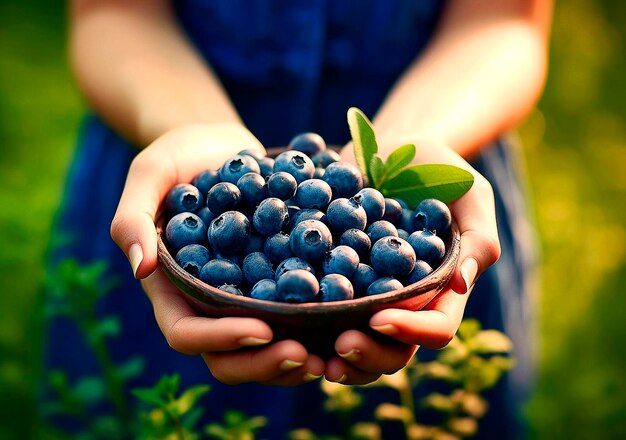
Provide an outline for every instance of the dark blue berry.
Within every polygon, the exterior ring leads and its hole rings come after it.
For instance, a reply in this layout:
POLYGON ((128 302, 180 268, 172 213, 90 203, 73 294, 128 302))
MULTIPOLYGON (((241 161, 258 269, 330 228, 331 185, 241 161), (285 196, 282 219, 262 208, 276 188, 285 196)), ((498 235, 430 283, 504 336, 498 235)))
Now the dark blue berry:
POLYGON ((414 227, 414 230, 421 230, 425 229, 433 232, 440 236, 445 235, 449 230, 451 226, 451 214, 450 210, 446 204, 439 200, 430 198, 421 201, 415 210, 413 223, 414 227))
POLYGON ((260 168, 256 159, 251 156, 238 154, 226 160, 219 170, 219 175, 222 182, 229 182, 234 184, 238 181, 240 177, 249 172, 254 172, 260 174, 260 168))
POLYGON ((397 229, 398 234, 398 238, 399 237, 403 239, 408 241, 408 239, 410 235, 406 230, 402 229, 397 229))
POLYGON ((283 302, 294 303, 301 303, 312 302, 316 300, 319 292, 319 283, 317 279, 311 272, 305 270, 298 269, 285 272, 277 281, 277 289, 279 297, 283 302))
POLYGON ((396 279, 392 277, 383 277, 375 281, 367 288, 366 295, 368 296, 385 293, 403 288, 402 283, 396 279))
POLYGON ((268 178, 266 184, 267 192, 270 197, 275 197, 285 201, 291 198, 295 195, 298 185, 294 176, 285 171, 273 172, 268 178))
POLYGON ((266 178, 270 176, 273 172, 274 166, 274 159, 269 157, 264 157, 263 159, 259 160, 260 173, 263 178, 266 178))
POLYGON ((248 243, 251 232, 251 226, 247 217, 242 213, 238 211, 227 211, 218 216, 210 225, 208 231, 208 236, 209 242, 213 250, 220 253, 230 255, 238 253, 245 248, 248 243))
POLYGON ((243 292, 235 285, 231 284, 224 284, 218 287, 218 288, 223 291, 229 293, 240 296, 243 296, 243 292))
POLYGON ((352 228, 364 230, 367 222, 367 217, 365 211, 358 201, 353 198, 339 198, 332 201, 329 205, 327 209, 326 215, 330 224, 338 233, 342 233, 347 230, 352 228))
POLYGON ((363 231, 359 229, 351 228, 342 233, 339 240, 339 244, 348 246, 355 250, 359 256, 361 260, 366 259, 369 255, 371 247, 371 241, 369 236, 363 231))
POLYGON ((383 219, 389 221, 397 227, 400 227, 402 220, 402 216, 403 210, 402 206, 396 199, 390 198, 385 198, 384 200, 385 206, 384 210, 383 219))
POLYGON ((332 274, 334 273, 343 275, 348 278, 351 278, 357 268, 360 261, 357 252, 349 246, 341 245, 334 248, 329 252, 328 252, 324 258, 322 266, 325 274, 332 274))
POLYGON ((315 170, 315 166, 309 157, 305 154, 301 152, 293 150, 289 150, 281 153, 276 157, 273 171, 275 172, 284 171, 292 175, 296 180, 299 183, 307 179, 312 178, 315 170))
POLYGON ((201 219, 196 214, 184 212, 173 216, 168 222, 166 226, 166 239, 172 251, 176 252, 185 246, 191 244, 202 244, 206 242, 207 228, 201 219))
POLYGON ((290 257, 281 262, 277 267, 275 273, 274 277, 277 282, 285 273, 294 270, 305 270, 310 272, 315 276, 315 271, 313 267, 310 263, 303 259, 298 257, 290 257))
POLYGON ((437 267, 445 255, 445 244, 439 236, 435 235, 429 230, 419 230, 411 233, 407 241, 413 248, 416 254, 416 258, 419 260, 423 260, 433 267, 437 267))
POLYGON ((327 149, 326 144, 324 140, 319 134, 313 133, 303 133, 294 137, 289 143, 287 147, 289 149, 299 151, 305 153, 307 156, 311 157, 327 149))
POLYGON ((238 286, 242 284, 243 276, 240 267, 228 260, 216 258, 210 261, 203 266, 200 272, 200 279, 204 282, 212 286, 217 287, 227 284, 238 286))
POLYGON ((242 155, 244 155, 253 157, 257 162, 258 162, 264 158, 267 157, 265 153, 263 151, 255 149, 244 149, 237 154, 242 155))
POLYGON ((262 279, 274 279, 274 270, 271 262, 267 256, 260 252, 254 252, 246 255, 243 261, 242 268, 244 279, 249 285, 253 285, 262 279))
POLYGON ((208 191, 207 200, 207 206, 214 214, 218 215, 224 212, 235 209, 241 203, 241 193, 238 187, 234 183, 226 182, 220 182, 215 185, 208 191))
POLYGON ((409 285, 417 282, 424 278, 433 272, 433 268, 426 262, 421 260, 417 260, 414 267, 413 271, 409 275, 406 280, 406 284, 409 285))
POLYGON ((263 252, 266 239, 266 237, 259 234, 252 230, 249 237, 249 241, 243 251, 243 254, 246 255, 255 252, 263 252))
POLYGON ((347 198, 352 197, 363 188, 363 177, 360 171, 355 165, 345 162, 335 162, 328 165, 322 178, 322 179, 328 183, 332 190, 333 194, 333 198, 347 198))
POLYGON ((279 233, 269 236, 265 241, 263 249, 264 254, 269 258, 272 263, 277 264, 293 256, 289 243, 289 234, 280 231, 279 233))
POLYGON ((202 220, 207 227, 217 216, 216 214, 211 211, 208 207, 204 206, 199 210, 196 213, 202 220))
POLYGON ((391 222, 384 220, 379 220, 370 224, 370 225, 367 229, 367 233, 372 243, 376 243, 379 239, 388 236, 398 236, 398 232, 395 226, 391 222))
POLYGON ((217 170, 207 169, 195 175, 192 181, 192 184, 197 187, 200 192, 201 196, 205 199, 208 192, 214 185, 220 182, 219 174, 217 170))
POLYGON ((194 212, 203 206, 204 203, 198 189, 194 185, 182 183, 174 186, 168 193, 166 197, 165 204, 166 208, 170 214, 177 214, 183 212, 194 212))
POLYGON ((312 262, 321 261, 332 246, 332 235, 328 227, 322 222, 315 220, 303 220, 291 231, 290 238, 290 247, 293 254, 297 256, 312 262))
POLYGON ((178 265, 194 277, 198 278, 201 269, 211 258, 210 251, 205 246, 197 244, 191 244, 182 248, 176 253, 175 260, 178 265))
POLYGON ((296 227, 301 221, 308 220, 316 220, 320 221, 328 226, 328 221, 327 217, 325 213, 317 209, 309 208, 305 208, 297 211, 291 219, 290 224, 292 229, 296 227))
POLYGON ((400 224, 400 228, 406 230, 409 234, 413 232, 415 229, 414 230, 413 220, 414 214, 412 210, 405 208, 403 208, 402 218, 400 224))
POLYGON ((359 199, 360 202, 366 212, 368 225, 374 222, 382 219, 385 211, 385 199, 381 192, 373 188, 362 188, 354 197, 359 199))
POLYGON ((373 244, 370 256, 371 263, 373 267, 380 275, 396 277, 400 279, 406 277, 413 269, 416 259, 415 252, 408 242, 398 237, 388 236, 380 239, 373 244))
POLYGON ((351 281, 353 285, 356 295, 361 296, 365 295, 369 286, 380 277, 379 276, 378 273, 370 266, 364 263, 360 263, 352 276, 351 281))
POLYGON ((349 279, 340 274, 334 273, 326 275, 320 280, 319 287, 319 300, 323 302, 349 300, 354 297, 354 289, 352 284, 349 279))
POLYGON ((249 207, 256 207, 260 202, 266 198, 267 194, 265 184, 265 179, 260 174, 251 172, 245 174, 240 177, 236 184, 240 191, 241 195, 241 201, 249 207))
POLYGON ((309 179, 300 183, 297 188, 296 197, 296 201, 300 208, 310 208, 322 210, 325 210, 330 202, 332 197, 332 191, 329 185, 324 181, 320 179, 309 179))
POLYGON ((279 301, 280 299, 276 286, 276 282, 272 279, 262 279, 255 284, 252 288, 250 292, 250 297, 256 299, 270 301, 279 301))
POLYGON ((288 209, 284 201, 274 197, 270 197, 263 200, 258 206, 254 212, 253 219, 253 224, 256 231, 262 235, 267 236, 275 234, 286 228, 289 223, 289 218, 288 209))
POLYGON ((310 157, 316 167, 324 169, 330 165, 330 164, 335 162, 339 162, 341 159, 339 155, 335 150, 327 149, 310 157))

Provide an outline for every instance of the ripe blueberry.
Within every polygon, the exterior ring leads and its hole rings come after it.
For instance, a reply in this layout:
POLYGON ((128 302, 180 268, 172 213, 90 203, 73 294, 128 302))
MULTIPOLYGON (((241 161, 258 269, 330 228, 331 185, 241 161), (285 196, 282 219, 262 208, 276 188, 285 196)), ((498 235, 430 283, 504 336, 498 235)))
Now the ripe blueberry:
POLYGON ((191 244, 202 244, 206 242, 207 228, 201 219, 193 213, 184 212, 176 215, 170 219, 166 226, 166 240, 172 250, 176 252, 185 246, 191 244))
POLYGON ((211 286, 218 287, 224 284, 230 284, 240 286, 242 283, 243 276, 240 267, 228 260, 216 258, 206 263, 200 271, 200 279, 211 286))
POLYGON ((398 236, 398 232, 395 226, 391 222, 384 220, 379 220, 370 224, 370 225, 367 229, 367 233, 372 243, 376 243, 379 239, 388 236, 398 236))
POLYGON ((191 244, 186 246, 185 246, 178 251, 175 256, 175 260, 178 265, 194 277, 198 278, 201 269, 211 258, 210 252, 205 246, 197 244, 191 244))
POLYGON ((260 202, 266 198, 267 194, 265 184, 265 179, 258 173, 249 172, 241 176, 238 180, 236 184, 240 191, 241 195, 241 201, 249 207, 256 207, 260 202))
POLYGON ((226 160, 219 170, 219 176, 221 181, 235 184, 241 176, 249 172, 260 173, 260 168, 256 159, 251 156, 238 154, 226 160))
POLYGON ((220 182, 215 185, 208 191, 207 198, 207 206, 214 214, 218 215, 224 212, 235 209, 241 203, 241 193, 239 189, 235 184, 228 182, 220 182))
POLYGON ((429 230, 419 230, 411 233, 407 241, 413 248, 416 254, 416 258, 419 260, 423 260, 433 267, 437 267, 445 255, 445 245, 443 241, 439 236, 435 235, 429 230))
POLYGON ((258 206, 254 212, 253 219, 253 224, 256 231, 262 235, 267 236, 275 234, 286 228, 289 222, 288 208, 282 200, 274 197, 270 197, 263 200, 258 206))
POLYGON ((292 138, 287 147, 288 149, 302 152, 311 157, 327 149, 324 139, 318 134, 308 132, 310 133, 302 133, 292 138))
POLYGON ((285 272, 277 281, 277 289, 279 297, 283 302, 294 303, 302 303, 315 301, 318 295, 319 289, 319 283, 317 279, 311 272, 305 270, 298 269, 285 272))
POLYGON ((372 266, 378 273, 384 276, 390 276, 398 278, 404 278, 412 271, 416 260, 415 252, 408 242, 398 237, 388 236, 380 239, 373 244, 370 256, 372 266))
POLYGON ((433 198, 421 201, 415 210, 414 215, 414 230, 420 230, 427 229, 440 236, 446 235, 451 226, 451 213, 447 205, 443 202, 433 198))
POLYGON ((328 183, 332 190, 333 194, 333 198, 347 198, 352 197, 363 188, 363 177, 360 171, 355 165, 345 162, 335 162, 328 165, 322 178, 324 180, 328 183))
POLYGON ((213 250, 220 253, 230 255, 235 254, 244 249, 248 243, 251 231, 250 223, 247 217, 242 213, 238 211, 227 211, 219 216, 209 225, 208 236, 209 242, 213 250))
POLYGON ((267 256, 260 252, 252 252, 254 253, 247 254, 243 260, 242 269, 244 279, 249 285, 253 285, 262 279, 274 279, 274 270, 271 262, 267 256))
POLYGON ((323 270, 325 274, 334 274, 334 273, 343 275, 348 278, 352 277, 359 263, 359 257, 356 251, 350 247, 343 245, 341 245, 334 248, 329 252, 325 256, 322 264, 323 270))
POLYGON ((266 184, 267 192, 270 197, 275 197, 285 201, 291 198, 295 195, 298 185, 294 176, 285 171, 273 172, 268 178, 266 184))
POLYGON ((277 281, 286 273, 293 270, 305 270, 310 272, 315 276, 315 271, 313 267, 310 263, 303 259, 298 257, 291 257, 286 259, 279 264, 276 269, 274 278, 277 281))
POLYGON ((250 292, 250 297, 252 298, 269 301, 279 301, 280 299, 276 286, 276 282, 272 279, 262 279, 255 284, 252 288, 250 292))
POLYGON ((328 227, 323 223, 317 220, 304 220, 299 223, 292 231, 290 235, 290 247, 293 254, 312 262, 321 261, 327 252, 331 249, 332 243, 332 236, 328 227))
POLYGON ((269 258, 272 263, 277 264, 293 256, 289 243, 290 235, 284 232, 277 232, 279 233, 269 236, 265 241, 263 249, 264 254, 269 258))
POLYGON ((325 210, 330 202, 332 197, 332 191, 329 185, 324 181, 320 179, 308 179, 303 181, 298 185, 296 195, 295 193, 297 205, 301 208, 310 208, 322 210, 325 210))
POLYGON ((281 153, 276 157, 273 171, 275 172, 284 171, 294 176, 298 184, 304 180, 312 178, 315 170, 315 166, 309 157, 305 154, 301 152, 293 150, 289 150, 281 153))
POLYGON ((353 228, 362 230, 365 228, 367 221, 367 217, 364 209, 356 199, 339 198, 332 201, 329 205, 326 213, 328 220, 331 225, 338 233, 342 233, 347 230, 353 228))
POLYGON ((359 256, 360 259, 363 260, 367 258, 369 254, 371 247, 371 241, 369 236, 363 231, 359 229, 351 228, 342 233, 339 240, 339 244, 348 246, 355 250, 359 256))
POLYGON ((165 202, 166 209, 172 214, 177 214, 183 212, 194 212, 200 208, 204 203, 200 194, 200 192, 194 185, 183 183, 174 186, 167 194, 165 202))
POLYGON ((324 276, 319 283, 319 297, 320 301, 325 302, 347 300, 354 298, 354 289, 352 284, 349 279, 342 275, 337 273, 333 273, 324 276))
POLYGON ((369 286, 380 277, 372 267, 368 265, 363 263, 359 263, 356 270, 352 276, 351 281, 353 285, 356 295, 361 296, 365 295, 369 286))
POLYGON ((379 294, 401 289, 403 286, 401 282, 396 279, 392 277, 383 277, 373 282, 367 289, 366 294, 367 296, 379 294))
POLYGON ((413 271, 409 275, 406 280, 406 284, 409 285, 417 282, 424 278, 433 272, 433 268, 426 262, 421 260, 417 260, 414 267, 413 271))
POLYGON ((218 170, 206 169, 195 176, 192 181, 192 184, 197 187, 202 197, 205 198, 209 190, 216 184, 220 182, 218 170))
POLYGON ((383 218, 385 211, 385 199, 381 192, 376 189, 367 187, 361 190, 353 197, 360 199, 361 204, 366 212, 368 225, 383 218))

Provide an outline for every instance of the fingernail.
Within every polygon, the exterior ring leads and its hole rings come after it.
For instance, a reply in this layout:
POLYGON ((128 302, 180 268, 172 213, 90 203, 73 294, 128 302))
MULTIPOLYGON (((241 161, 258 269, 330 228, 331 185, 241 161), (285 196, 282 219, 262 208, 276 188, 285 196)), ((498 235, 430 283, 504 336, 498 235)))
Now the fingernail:
POLYGON ((268 339, 265 339, 253 337, 244 337, 246 338, 239 339, 238 342, 241 346, 254 346, 263 345, 268 343, 272 340, 268 339))
POLYGON ((336 380, 337 383, 344 384, 347 380, 348 379, 346 374, 344 372, 340 378, 336 380))
POLYGON ((137 270, 143 259, 143 253, 141 247, 139 243, 134 243, 129 247, 128 258, 135 278, 137 270))
POLYGON ((351 362, 355 362, 361 359, 362 358, 360 350, 356 349, 353 349, 346 353, 338 353, 340 357, 341 357, 351 362))
POLYGON ((299 367, 305 364, 303 363, 305 362, 299 362, 287 359, 287 360, 282 361, 279 367, 281 371, 288 371, 299 367))
POLYGON ((386 335, 393 335, 398 333, 398 328, 395 326, 391 324, 385 324, 381 325, 373 325, 370 327, 374 330, 386 335))
POLYGON ((322 374, 318 375, 317 375, 310 373, 305 373, 303 376, 303 380, 306 382, 310 382, 318 379, 322 377, 322 374))
POLYGON ((463 261, 460 270, 461 275, 466 285, 466 293, 473 284, 475 280, 478 268, 477 261, 473 258, 470 257, 463 261))

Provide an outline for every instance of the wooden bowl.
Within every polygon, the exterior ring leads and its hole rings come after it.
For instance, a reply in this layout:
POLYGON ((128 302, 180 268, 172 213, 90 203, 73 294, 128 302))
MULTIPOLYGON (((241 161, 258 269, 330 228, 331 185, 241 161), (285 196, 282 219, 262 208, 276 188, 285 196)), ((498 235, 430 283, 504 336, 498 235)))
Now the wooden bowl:
POLYGON ((259 300, 222 291, 195 278, 180 267, 169 252, 163 240, 164 226, 162 221, 157 224, 158 242, 158 255, 161 266, 170 279, 186 296, 190 303, 200 315, 215 318, 231 316, 258 318, 268 323, 274 332, 274 340, 287 339, 294 339, 300 342, 311 352, 327 358, 334 353, 334 342, 341 333, 350 329, 357 329, 377 338, 392 341, 370 329, 368 323, 371 316, 377 312, 389 308, 398 308, 412 310, 421 310, 448 284, 458 260, 460 245, 460 235, 457 225, 453 224, 451 231, 444 239, 447 249, 442 263, 428 276, 418 282, 398 290, 377 295, 335 302, 293 304, 259 300))

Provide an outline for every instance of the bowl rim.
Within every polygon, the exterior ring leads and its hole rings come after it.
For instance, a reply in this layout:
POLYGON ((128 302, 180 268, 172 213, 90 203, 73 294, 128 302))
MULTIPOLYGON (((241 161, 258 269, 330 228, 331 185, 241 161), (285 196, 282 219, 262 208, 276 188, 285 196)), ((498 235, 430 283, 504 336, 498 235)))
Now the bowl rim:
POLYGON ((430 274, 417 282, 396 290, 379 294, 339 301, 325 302, 288 303, 257 299, 223 291, 206 283, 190 274, 177 264, 167 248, 163 239, 163 226, 164 218, 160 217, 156 224, 157 236, 157 254, 160 265, 164 267, 166 273, 170 278, 174 277, 180 290, 203 303, 210 305, 217 303, 224 306, 257 310, 282 315, 310 314, 342 312, 348 309, 370 308, 374 305, 384 305, 398 302, 437 290, 437 294, 449 281, 457 264, 460 250, 460 232, 457 224, 453 221, 449 236, 449 244, 443 259, 437 268, 430 274))

